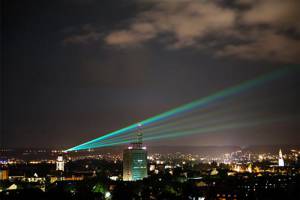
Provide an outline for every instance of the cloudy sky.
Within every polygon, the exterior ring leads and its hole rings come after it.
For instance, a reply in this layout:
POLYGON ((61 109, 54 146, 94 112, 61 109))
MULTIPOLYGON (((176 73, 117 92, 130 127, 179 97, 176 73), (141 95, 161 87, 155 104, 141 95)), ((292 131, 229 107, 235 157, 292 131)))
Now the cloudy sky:
MULTIPOLYGON (((298 0, 155 0, 62 0, 46 1, 30 0, 26 1, 4 0, 2 4, 1 39, 1 106, 1 145, 9 147, 69 147, 112 131, 180 105, 208 95, 217 91, 282 67, 300 64, 300 14, 298 10, 300 4, 298 0)), ((295 122, 276 126, 251 130, 244 130, 245 134, 240 134, 241 130, 230 133, 199 137, 198 139, 185 138, 186 142, 192 145, 218 145, 231 144, 244 145, 262 143, 294 143, 299 129, 295 122), (277 135, 271 141, 267 138, 271 135, 277 135)), ((270 88, 265 92, 280 96, 281 90, 290 90, 286 105, 297 109, 295 99, 297 76, 293 76, 279 83, 282 87, 270 88)), ((253 98, 261 97, 257 93, 253 98)), ((176 145, 176 141, 169 142, 176 145)))

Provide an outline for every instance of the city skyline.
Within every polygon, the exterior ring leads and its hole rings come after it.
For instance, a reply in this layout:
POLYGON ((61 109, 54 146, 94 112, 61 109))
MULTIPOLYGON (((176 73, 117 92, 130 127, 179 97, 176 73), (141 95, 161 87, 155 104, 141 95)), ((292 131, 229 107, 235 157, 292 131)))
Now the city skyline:
POLYGON ((178 200, 289 200, 300 199, 300 111, 299 107, 300 75, 300 0, 53 0, 49 1, 35 0, 0 0, 0 107, 0 200, 7 200, 178 200))

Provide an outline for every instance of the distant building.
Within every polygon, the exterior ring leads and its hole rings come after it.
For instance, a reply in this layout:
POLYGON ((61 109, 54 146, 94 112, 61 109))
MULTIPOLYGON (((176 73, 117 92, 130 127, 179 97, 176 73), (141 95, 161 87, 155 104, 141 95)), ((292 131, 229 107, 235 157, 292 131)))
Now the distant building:
POLYGON ((253 169, 252 171, 252 164, 250 163, 247 168, 247 170, 246 168, 247 172, 252 173, 253 169))
POLYGON ((284 167, 284 162, 282 152, 280 148, 279 153, 278 166, 280 167, 284 167))
POLYGON ((137 142, 131 144, 128 148, 123 151, 123 181, 132 181, 141 180, 146 177, 148 176, 147 171, 147 152, 145 147, 143 147, 142 142, 142 134, 140 130, 139 129, 137 136, 137 142))
POLYGON ((219 174, 218 170, 215 168, 214 167, 210 173, 211 176, 214 176, 219 174))
POLYGON ((59 171, 64 171, 64 163, 63 156, 61 155, 59 155, 56 162, 56 170, 59 171))
POLYGON ((9 176, 8 175, 8 169, 0 169, 0 181, 8 180, 9 176))
POLYGON ((154 166, 156 165, 151 164, 153 165, 150 165, 149 171, 154 171, 156 167, 154 166))

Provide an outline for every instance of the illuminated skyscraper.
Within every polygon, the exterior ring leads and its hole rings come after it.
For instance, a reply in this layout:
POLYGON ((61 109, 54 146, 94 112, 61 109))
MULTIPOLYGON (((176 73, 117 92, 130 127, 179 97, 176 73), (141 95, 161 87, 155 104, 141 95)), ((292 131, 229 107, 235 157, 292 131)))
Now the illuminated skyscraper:
POLYGON ((56 170, 59 171, 64 171, 64 163, 63 156, 59 155, 56 162, 56 170))
POLYGON ((140 126, 138 131, 137 138, 137 142, 131 144, 128 148, 123 151, 123 181, 132 181, 141 180, 146 177, 147 177, 147 154, 146 147, 143 147, 142 142, 142 133, 140 129, 141 128, 140 126))
POLYGON ((282 152, 280 148, 279 153, 278 166, 280 167, 284 167, 284 162, 282 152))

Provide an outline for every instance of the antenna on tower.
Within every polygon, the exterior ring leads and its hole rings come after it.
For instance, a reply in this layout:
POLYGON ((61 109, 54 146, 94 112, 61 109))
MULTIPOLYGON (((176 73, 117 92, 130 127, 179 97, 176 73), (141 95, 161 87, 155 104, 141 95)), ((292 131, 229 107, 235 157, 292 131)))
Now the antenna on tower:
POLYGON ((137 129, 137 143, 142 144, 143 140, 142 125, 143 124, 139 123, 137 129))
POLYGON ((141 149, 142 147, 143 138, 142 125, 141 123, 138 123, 136 129, 137 127, 137 130, 136 141, 132 143, 130 144, 132 144, 132 148, 135 149, 141 149))

